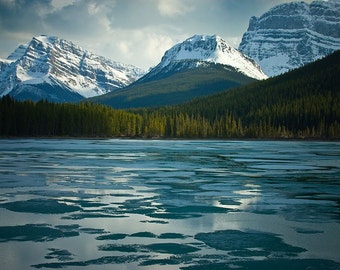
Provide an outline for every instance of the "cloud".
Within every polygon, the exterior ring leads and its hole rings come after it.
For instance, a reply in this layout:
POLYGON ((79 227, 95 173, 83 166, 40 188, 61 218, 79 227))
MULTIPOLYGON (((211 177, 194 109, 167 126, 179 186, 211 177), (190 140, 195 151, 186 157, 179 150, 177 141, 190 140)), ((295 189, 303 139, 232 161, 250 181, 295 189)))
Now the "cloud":
POLYGON ((152 27, 148 27, 143 29, 129 30, 116 30, 112 31, 112 36, 108 36, 105 40, 101 40, 100 44, 98 44, 97 48, 93 48, 92 52, 101 51, 105 51, 107 56, 116 61, 127 63, 131 63, 137 66, 147 69, 151 66, 158 64, 165 51, 180 41, 178 39, 174 39, 170 36, 161 32, 157 29, 152 27))
POLYGON ((56 36, 71 41, 88 50, 116 61, 135 65, 147 69, 151 66, 157 65, 165 51, 175 44, 195 34, 219 35, 228 41, 232 46, 237 47, 247 27, 251 16, 259 16, 275 5, 293 0, 154 0, 19 0, 0 0, 0 57, 6 57, 21 43, 28 43, 33 36, 44 34, 56 36))
POLYGON ((51 2, 52 6, 56 9, 60 9, 64 7, 69 5, 73 5, 73 3, 77 0, 52 0, 51 2))
POLYGON ((51 32, 55 32, 58 34, 62 34, 69 36, 73 35, 73 37, 77 38, 81 36, 85 37, 88 35, 93 35, 98 36, 98 34, 104 34, 104 32, 108 30, 109 21, 107 19, 107 14, 111 8, 114 8, 114 2, 101 0, 103 1, 81 0, 83 1, 75 1, 73 4, 64 6, 62 8, 55 10, 46 16, 45 21, 46 26, 51 32))
POLYGON ((48 10, 52 9, 51 1, 47 0, 41 0, 43 1, 35 0, 0 0, 0 30, 8 32, 17 31, 23 32, 24 31, 28 31, 31 29, 37 29, 43 27, 43 17, 48 10))
POLYGON ((172 47, 176 42, 171 38, 169 37, 170 36, 153 34, 152 33, 147 36, 146 48, 146 57, 150 59, 150 58, 155 60, 154 63, 158 63, 163 55, 165 51, 172 47))
POLYGON ((158 3, 158 9, 161 15, 171 17, 180 16, 192 11, 194 6, 193 4, 187 1, 175 0, 168 1, 170 0, 159 0, 158 3))

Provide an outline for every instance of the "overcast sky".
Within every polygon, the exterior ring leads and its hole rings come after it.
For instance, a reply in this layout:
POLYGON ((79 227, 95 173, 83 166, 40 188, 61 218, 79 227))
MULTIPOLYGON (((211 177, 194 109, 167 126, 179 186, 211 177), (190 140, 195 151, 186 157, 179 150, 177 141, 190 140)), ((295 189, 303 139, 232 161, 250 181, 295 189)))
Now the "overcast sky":
POLYGON ((44 34, 54 36, 71 41, 83 48, 116 61, 137 66, 146 69, 159 63, 164 52, 172 46, 195 34, 218 35, 225 39, 228 43, 237 48, 248 25, 251 16, 259 16, 275 5, 294 0, 0 0, 0 58, 6 58, 19 44, 29 42, 33 36, 44 34))

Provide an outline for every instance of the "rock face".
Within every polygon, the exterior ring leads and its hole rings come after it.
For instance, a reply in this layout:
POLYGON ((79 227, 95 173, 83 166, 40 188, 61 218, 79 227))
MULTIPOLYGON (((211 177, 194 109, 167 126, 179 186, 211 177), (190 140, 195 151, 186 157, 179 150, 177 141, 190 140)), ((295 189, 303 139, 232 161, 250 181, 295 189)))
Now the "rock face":
POLYGON ((5 60, 0 60, 0 96, 8 94, 19 99, 27 99, 38 100, 43 98, 51 101, 64 102, 70 102, 77 101, 85 97, 90 97, 107 93, 119 88, 125 87, 143 75, 144 71, 131 65, 127 65, 112 61, 83 49, 71 42, 54 37, 44 36, 39 36, 32 39, 28 45, 21 45, 5 60))
POLYGON ((239 50, 259 63, 265 74, 272 76, 280 74, 292 69, 299 67, 323 57, 340 48, 340 2, 336 0, 330 0, 328 1, 315 1, 310 4, 302 2, 295 2, 278 5, 267 12, 260 17, 252 17, 250 20, 248 30, 243 36, 242 41, 239 46, 239 50))
POLYGON ((215 35, 211 36, 203 35, 195 35, 176 45, 166 51, 159 64, 137 82, 144 82, 162 78, 179 71, 212 64, 220 64, 234 71, 239 72, 249 77, 257 79, 265 79, 267 77, 262 71, 258 64, 249 58, 245 56, 240 52, 232 47, 224 40, 220 37, 215 35))

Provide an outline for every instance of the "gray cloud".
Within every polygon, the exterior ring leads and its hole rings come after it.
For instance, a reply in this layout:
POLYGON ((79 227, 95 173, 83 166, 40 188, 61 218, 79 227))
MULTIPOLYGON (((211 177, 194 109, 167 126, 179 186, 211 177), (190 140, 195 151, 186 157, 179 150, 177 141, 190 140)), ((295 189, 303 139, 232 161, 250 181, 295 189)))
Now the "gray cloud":
POLYGON ((59 9, 47 14, 44 21, 48 29, 69 36, 70 34, 79 37, 89 35, 93 33, 101 32, 103 26, 101 22, 101 18, 105 18, 105 14, 102 13, 100 7, 96 7, 95 4, 90 1, 82 1, 80 2, 76 2, 72 5, 64 6, 63 8, 59 9))
POLYGON ((50 0, 41 0, 43 1, 35 0, 22 0, 18 1, 8 0, 0 0, 0 29, 3 31, 13 32, 20 31, 27 31, 30 29, 39 29, 43 24, 43 14, 52 8, 50 0))
POLYGON ((133 64, 143 68, 147 68, 157 64, 165 51, 173 45, 194 34, 217 34, 223 37, 232 45, 237 47, 243 34, 246 30, 251 16, 259 16, 273 6, 291 0, 153 0, 14 0, 0 0, 0 57, 6 58, 16 47, 20 43, 26 43, 34 36, 42 34, 54 35, 71 41, 89 50, 117 61, 133 64))

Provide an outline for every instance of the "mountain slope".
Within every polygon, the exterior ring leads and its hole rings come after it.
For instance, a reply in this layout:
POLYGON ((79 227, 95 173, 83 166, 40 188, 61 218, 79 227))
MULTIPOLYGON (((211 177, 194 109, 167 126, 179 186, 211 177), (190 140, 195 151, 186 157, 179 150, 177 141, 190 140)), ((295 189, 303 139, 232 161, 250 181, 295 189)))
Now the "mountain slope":
POLYGON ((150 107, 176 104, 185 102, 197 97, 212 94, 230 88, 255 81, 255 80, 237 72, 226 69, 225 66, 216 64, 206 64, 206 66, 193 69, 187 69, 176 72, 162 79, 149 81, 142 83, 137 83, 122 89, 100 96, 89 99, 90 102, 105 104, 117 108, 150 107))
POLYGON ((199 113, 199 116, 204 117, 214 124, 218 111, 218 119, 225 119, 231 116, 242 125, 238 130, 238 136, 253 137, 297 137, 340 138, 340 76, 340 52, 339 50, 324 58, 316 61, 297 69, 278 76, 237 88, 206 97, 197 99, 191 102, 171 108, 173 111, 190 115, 199 113))
POLYGON ((251 82, 257 79, 263 79, 267 78, 256 63, 228 45, 224 40, 217 36, 196 35, 176 45, 167 51, 158 65, 134 83, 123 89, 90 99, 93 102, 97 102, 119 108, 144 107, 148 107, 181 103, 192 99, 196 97, 210 94, 233 87, 251 82))
POLYGON ((33 38, 29 44, 20 46, 5 60, 0 60, 0 96, 8 94, 18 99, 27 99, 38 100, 42 98, 57 102, 77 101, 84 98, 104 94, 119 88, 127 86, 138 78, 144 73, 142 70, 130 65, 126 65, 109 60, 81 48, 71 42, 54 37, 42 36, 33 38))
POLYGON ((271 9, 258 18, 253 16, 250 20, 248 30, 243 36, 242 41, 239 46, 239 50, 259 63, 265 74, 270 76, 274 76, 295 68, 299 67, 323 57, 340 48, 340 1, 315 1, 310 4, 303 2, 296 2, 281 4, 271 9))

